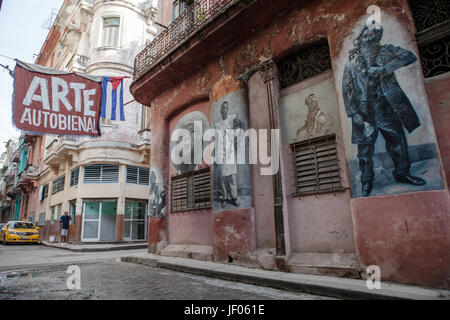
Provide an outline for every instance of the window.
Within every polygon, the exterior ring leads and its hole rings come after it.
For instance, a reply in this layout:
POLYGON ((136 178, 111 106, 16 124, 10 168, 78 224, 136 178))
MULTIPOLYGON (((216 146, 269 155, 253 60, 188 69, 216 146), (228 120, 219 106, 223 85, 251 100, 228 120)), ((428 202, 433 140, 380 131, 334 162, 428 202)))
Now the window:
POLYGON ((292 144, 293 158, 296 175, 296 195, 303 195, 323 193, 338 191, 342 190, 340 178, 340 171, 337 153, 336 136, 333 134, 317 138, 292 144))
POLYGON ((148 168, 129 166, 127 166, 127 183, 145 185, 149 185, 149 170, 148 168))
POLYGON ((58 178, 53 181, 52 190, 52 194, 55 194, 59 192, 64 190, 65 180, 65 175, 58 178))
POLYGON ((150 128, 150 108, 145 106, 142 106, 142 110, 141 125, 141 130, 149 130, 150 128))
POLYGON ((62 204, 58 204, 60 205, 57 205, 57 212, 56 219, 59 220, 60 216, 61 218, 62 212, 62 204))
POLYGON ((56 206, 54 206, 50 208, 51 212, 50 219, 50 224, 52 225, 54 224, 55 214, 56 206))
POLYGON ((85 167, 84 176, 84 183, 117 183, 119 180, 119 165, 105 165, 101 164, 99 165, 91 165, 85 167))
POLYGON ((172 11, 172 21, 176 19, 184 13, 192 8, 193 6, 194 1, 192 0, 176 0, 173 2, 172 11))
POLYGON ((79 177, 79 166, 71 171, 70 182, 70 187, 72 187, 78 185, 79 177))
POLYGON ((439 75, 450 72, 450 1, 446 0, 434 0, 430 1, 410 0, 411 11, 412 11, 417 31, 416 37, 424 75, 425 78, 433 77, 439 75))
POLYGON ((70 224, 75 224, 76 208, 76 200, 71 200, 69 206, 70 204, 70 213, 72 220, 71 218, 70 224))
POLYGON ((147 213, 146 215, 147 205, 147 201, 126 200, 125 204, 124 227, 124 239, 129 240, 146 240, 146 221, 147 213))
POLYGON ((39 215, 38 222, 38 226, 44 226, 45 224, 45 213, 40 213, 39 215))
POLYGON ((106 17, 108 18, 103 18, 103 27, 102 42, 102 46, 107 47, 118 47, 119 45, 119 38, 120 22, 120 18, 118 17, 106 17))
POLYGON ((209 168, 178 176, 172 178, 171 197, 172 197, 171 206, 173 213, 191 210, 206 209, 211 208, 210 195, 210 169, 209 168))
POLYGON ((332 68, 328 42, 322 41, 311 45, 296 53, 284 59, 279 66, 279 75, 281 88, 285 88, 324 72, 332 68))
POLYGON ((49 185, 47 184, 43 186, 41 186, 41 191, 39 192, 41 192, 39 197, 40 201, 42 201, 48 197, 49 185))

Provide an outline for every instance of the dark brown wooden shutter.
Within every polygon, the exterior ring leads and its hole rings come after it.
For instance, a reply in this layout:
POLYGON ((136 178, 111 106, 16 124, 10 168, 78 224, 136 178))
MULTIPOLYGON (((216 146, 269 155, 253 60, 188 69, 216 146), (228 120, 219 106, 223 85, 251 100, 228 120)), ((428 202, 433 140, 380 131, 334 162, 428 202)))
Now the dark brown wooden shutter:
POLYGON ((178 176, 172 178, 171 199, 172 199, 171 203, 172 213, 192 210, 205 209, 211 208, 210 195, 210 169, 206 168, 198 171, 178 176))
POLYGON ((296 173, 296 195, 302 195, 331 192, 342 190, 339 165, 337 154, 336 138, 334 134, 296 143, 291 145, 294 159, 294 166, 296 173))

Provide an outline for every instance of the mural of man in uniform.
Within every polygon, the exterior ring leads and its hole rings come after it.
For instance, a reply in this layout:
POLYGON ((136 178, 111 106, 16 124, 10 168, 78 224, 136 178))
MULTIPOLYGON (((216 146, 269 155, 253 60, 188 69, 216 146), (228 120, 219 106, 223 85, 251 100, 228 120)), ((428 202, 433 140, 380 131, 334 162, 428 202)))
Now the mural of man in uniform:
POLYGON ((221 114, 221 118, 215 125, 216 129, 222 134, 223 140, 223 164, 218 165, 220 172, 220 182, 221 196, 220 200, 223 208, 225 206, 227 201, 231 202, 234 206, 239 207, 240 203, 238 199, 238 191, 236 175, 237 175, 236 150, 234 134, 231 130, 241 128, 241 123, 235 114, 228 114, 229 108, 229 103, 225 101, 222 104, 220 110, 221 114), (227 134, 229 135, 227 139, 227 134))
POLYGON ((397 182, 415 185, 426 185, 426 180, 410 175, 410 164, 407 141, 403 127, 410 133, 420 126, 420 121, 410 101, 398 84, 394 71, 417 61, 416 55, 409 51, 391 44, 385 45, 380 44, 384 29, 378 25, 369 26, 365 25, 359 35, 354 42, 355 48, 350 51, 349 60, 345 67, 343 78, 343 94, 345 106, 348 117, 352 119, 352 143, 358 145, 358 157, 361 174, 362 195, 366 197, 370 195, 374 179, 373 158, 378 132, 382 135, 385 141, 387 152, 392 159, 395 167, 393 175, 397 182))

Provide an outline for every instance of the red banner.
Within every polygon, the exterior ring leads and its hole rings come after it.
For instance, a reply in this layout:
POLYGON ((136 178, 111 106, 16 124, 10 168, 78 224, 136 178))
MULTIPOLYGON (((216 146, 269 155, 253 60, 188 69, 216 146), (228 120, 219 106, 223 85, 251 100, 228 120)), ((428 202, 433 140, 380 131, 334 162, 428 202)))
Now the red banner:
POLYGON ((13 122, 18 129, 30 132, 60 135, 79 135, 100 136, 100 129, 99 122, 102 94, 101 77, 89 76, 83 76, 73 73, 67 73, 40 66, 18 62, 15 69, 14 76, 13 122))

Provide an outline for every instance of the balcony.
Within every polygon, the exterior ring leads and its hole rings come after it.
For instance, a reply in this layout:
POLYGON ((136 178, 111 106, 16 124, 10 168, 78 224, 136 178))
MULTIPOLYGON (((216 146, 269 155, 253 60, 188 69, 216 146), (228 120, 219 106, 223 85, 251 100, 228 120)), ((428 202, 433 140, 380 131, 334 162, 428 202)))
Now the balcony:
POLYGON ((35 180, 36 182, 39 177, 40 171, 40 167, 37 165, 28 165, 26 169, 18 176, 16 184, 16 188, 17 187, 28 189, 26 187, 30 186, 32 187, 35 180))
POLYGON ((54 167, 58 167, 62 164, 64 164, 66 159, 69 159, 76 162, 76 154, 78 153, 79 145, 82 140, 82 137, 62 136, 57 139, 53 140, 52 143, 47 146, 44 161, 45 164, 54 167))
POLYGON ((169 53, 185 41, 198 30, 210 22, 210 21, 235 0, 202 0, 195 2, 193 7, 175 20, 140 53, 136 57, 134 69, 134 78, 137 78, 144 74, 147 70, 152 68, 163 56, 169 53))
POLYGON ((147 105, 158 95, 204 66, 213 59, 217 58, 246 39, 254 33, 272 21, 279 13, 292 7, 296 3, 290 0, 199 0, 194 2, 193 7, 173 21, 170 25, 139 53, 135 60, 134 71, 134 81, 130 88, 133 95, 140 103, 147 105))

